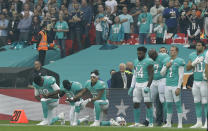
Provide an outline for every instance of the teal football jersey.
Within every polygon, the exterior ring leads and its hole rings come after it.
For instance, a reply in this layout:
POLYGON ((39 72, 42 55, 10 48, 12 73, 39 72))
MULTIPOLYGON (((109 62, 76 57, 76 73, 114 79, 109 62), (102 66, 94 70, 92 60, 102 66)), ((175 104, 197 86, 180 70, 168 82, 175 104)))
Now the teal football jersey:
MULTIPOLYGON (((203 72, 205 69, 205 65, 204 61, 203 61, 199 63, 195 66, 194 71, 194 81, 203 81, 204 80, 203 77, 203 72)), ((204 52, 199 55, 197 55, 197 52, 194 52, 190 54, 189 57, 189 61, 193 61, 192 62, 198 57, 202 57, 201 56, 205 59, 205 52, 204 52)))
POLYGON ((160 74, 160 72, 163 66, 163 62, 167 57, 168 59, 169 55, 165 53, 159 53, 158 56, 154 62, 154 80, 158 80, 164 77, 160 74))
POLYGON ((98 80, 96 84, 93 86, 91 84, 91 80, 88 80, 85 84, 85 88, 87 88, 93 96, 94 97, 96 97, 98 94, 99 90, 104 89, 104 92, 101 97, 101 100, 106 100, 107 99, 106 96, 106 87, 107 87, 105 83, 106 82, 104 82, 100 80, 98 80))
POLYGON ((46 95, 46 94, 54 92, 53 88, 51 86, 56 83, 56 79, 54 77, 50 76, 43 76, 42 78, 44 79, 43 86, 40 86, 36 85, 33 81, 33 86, 38 90, 39 94, 41 94, 42 96, 42 94, 46 95))
MULTIPOLYGON (((177 57, 177 58, 173 60, 171 67, 170 66, 167 70, 166 77, 166 86, 178 86, 179 75, 178 74, 179 72, 178 71, 180 66, 184 66, 185 65, 185 61, 181 58, 177 57)), ((167 62, 170 62, 171 57, 170 59, 170 57, 165 59, 163 64, 166 65, 167 62)))
POLYGON ((136 74, 136 82, 141 83, 147 82, 149 78, 148 73, 148 69, 147 69, 149 65, 153 65, 154 63, 155 62, 151 59, 147 57, 145 58, 141 61, 140 62, 137 58, 134 62, 134 64, 135 70, 134 70, 136 74))

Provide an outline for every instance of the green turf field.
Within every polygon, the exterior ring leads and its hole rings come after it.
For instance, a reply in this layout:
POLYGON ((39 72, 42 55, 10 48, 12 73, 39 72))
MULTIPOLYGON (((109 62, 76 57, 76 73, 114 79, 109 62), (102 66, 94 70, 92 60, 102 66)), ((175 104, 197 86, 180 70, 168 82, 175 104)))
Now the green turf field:
POLYGON ((137 130, 146 131, 202 131, 207 129, 193 129, 187 128, 191 126, 189 125, 184 125, 184 128, 182 129, 177 129, 175 125, 175 128, 163 128, 159 127, 149 128, 137 128, 119 127, 92 127, 86 126, 70 127, 68 122, 66 125, 61 125, 58 123, 54 124, 56 125, 48 126, 36 126, 35 124, 39 123, 37 122, 31 121, 27 124, 9 124, 9 121, 0 121, 0 131, 67 131, 71 130, 76 131, 125 131, 139 131, 137 130))

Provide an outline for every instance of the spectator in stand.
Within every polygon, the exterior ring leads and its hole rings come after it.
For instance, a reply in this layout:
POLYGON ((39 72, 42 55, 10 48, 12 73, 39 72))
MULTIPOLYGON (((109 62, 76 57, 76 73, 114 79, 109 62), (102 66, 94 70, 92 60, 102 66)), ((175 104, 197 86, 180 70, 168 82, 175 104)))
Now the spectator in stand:
POLYGON ((160 0, 155 0, 155 5, 150 9, 150 13, 152 16, 153 25, 154 24, 156 24, 159 16, 162 15, 164 8, 160 3, 160 0))
POLYGON ((111 80, 111 88, 115 88, 126 89, 130 88, 131 84, 132 76, 132 74, 125 73, 126 67, 127 66, 123 63, 122 62, 119 66, 120 71, 113 74, 111 80))
POLYGON ((72 53, 74 53, 75 42, 76 40, 76 45, 78 46, 78 50, 82 50, 83 49, 82 42, 82 37, 84 28, 83 27, 83 12, 81 11, 80 10, 79 4, 78 3, 74 3, 74 10, 70 13, 69 17, 70 17, 69 21, 70 25, 70 33, 72 41, 72 53))
POLYGON ((53 18, 57 20, 58 18, 58 13, 56 9, 57 8, 51 8, 50 10, 50 14, 51 18, 53 18))
POLYGON ((155 26, 154 31, 156 34, 156 44, 165 44, 165 37, 167 33, 167 27, 165 23, 164 22, 163 17, 161 14, 158 18, 157 23, 155 26))
POLYGON ((7 44, 7 40, 8 32, 7 30, 9 21, 6 19, 4 14, 2 12, 0 15, 0 48, 5 45, 7 44))
POLYGON ((133 74, 134 66, 135 65, 131 62, 127 62, 126 64, 126 68, 125 72, 129 74, 133 74))
POLYGON ((18 28, 20 31, 19 41, 28 41, 29 40, 31 27, 32 21, 32 17, 29 16, 29 11, 25 11, 24 14, 23 18, 21 19, 18 25, 18 28))
POLYGON ((206 3, 205 9, 203 11, 201 16, 204 17, 204 30, 205 38, 207 38, 208 36, 208 0, 206 3))
POLYGON ((80 2, 79 4, 78 0, 72 0, 69 4, 68 9, 69 15, 73 10, 74 12, 74 4, 78 4, 80 7, 80 2))
POLYGON ((188 2, 184 1, 186 2, 183 2, 183 8, 180 8, 179 12, 181 13, 179 20, 180 29, 180 33, 182 33, 187 34, 187 30, 189 21, 188 18, 189 20, 190 11, 190 7, 188 7, 188 2))
POLYGON ((180 8, 180 2, 177 0, 175 0, 174 5, 175 8, 179 10, 180 8))
POLYGON ((165 22, 168 28, 168 32, 167 30, 168 33, 173 33, 174 36, 177 32, 177 24, 178 26, 177 20, 179 16, 179 13, 177 9, 175 8, 174 7, 174 1, 170 0, 169 3, 169 7, 164 10, 163 15, 163 16, 166 20, 165 22))
POLYGON ((4 17, 8 20, 10 20, 12 16, 12 14, 13 13, 9 12, 8 11, 5 7, 2 11, 2 13, 6 16, 4 17))
POLYGON ((28 4, 30 8, 29 10, 33 11, 34 9, 34 3, 30 1, 33 1, 31 0, 25 0, 25 3, 23 4, 28 4))
POLYGON ((93 16, 92 8, 90 4, 86 2, 88 1, 86 0, 82 0, 81 3, 81 7, 80 9, 83 13, 83 20, 84 32, 83 30, 85 37, 85 42, 84 44, 85 48, 88 48, 90 45, 89 32, 93 16))
POLYGON ((102 5, 104 8, 105 4, 103 0, 95 0, 95 2, 93 2, 93 7, 94 17, 97 17, 95 16, 99 13, 98 9, 98 6, 101 5, 102 5))
POLYGON ((69 0, 62 0, 61 6, 62 5, 63 5, 67 8, 68 8, 69 2, 69 0))
POLYGON ((8 27, 8 33, 9 31, 8 38, 9 38, 11 42, 17 42, 19 38, 19 31, 17 27, 18 27, 19 21, 20 21, 19 16, 17 12, 13 12, 12 18, 10 19, 8 27))
POLYGON ((20 13, 24 16, 25 11, 28 11, 29 12, 29 16, 33 16, 33 13, 30 9, 30 8, 29 4, 24 4, 24 10, 20 13))
POLYGON ((106 42, 109 30, 107 19, 105 19, 104 14, 104 10, 103 5, 98 5, 98 14, 96 15, 94 24, 96 29, 96 44, 105 44, 105 42, 106 42))
POLYGON ((65 41, 67 37, 66 33, 70 30, 69 29, 67 22, 63 20, 65 19, 62 19, 65 17, 61 15, 59 16, 59 20, 56 22, 54 31, 56 32, 55 38, 57 41, 60 47, 61 53, 61 58, 65 57, 66 53, 65 55, 65 41))
POLYGON ((12 4, 14 4, 14 9, 18 14, 22 12, 22 9, 23 5, 22 1, 18 0, 13 0, 12 4))
POLYGON ((140 0, 136 0, 135 3, 136 7, 134 6, 132 7, 130 12, 133 18, 134 24, 133 23, 134 28, 134 32, 135 34, 139 34, 139 29, 137 24, 138 22, 138 16, 141 14, 142 10, 141 6, 140 5, 140 0))
POLYGON ((108 87, 109 88, 111 88, 111 83, 112 75, 116 73, 116 72, 113 68, 110 72, 111 78, 107 81, 108 87))
POLYGON ((116 0, 106 0, 105 2, 105 6, 107 6, 111 8, 111 14, 115 15, 117 10, 117 5, 118 5, 116 0))
POLYGON ((134 20, 133 22, 133 17, 132 16, 128 14, 128 10, 127 7, 123 7, 122 12, 124 13, 120 15, 119 14, 120 22, 121 22, 123 27, 124 27, 124 31, 125 35, 124 38, 126 41, 130 38, 130 34, 133 33, 133 27, 134 29, 133 24, 134 20))
POLYGON ((51 4, 52 8, 56 8, 57 11, 58 9, 58 5, 57 0, 51 0, 47 3, 50 4, 51 4))
POLYGON ((139 42, 140 44, 144 44, 144 41, 146 41, 146 44, 150 44, 151 43, 150 38, 152 31, 152 26, 153 28, 152 21, 152 16, 149 12, 148 14, 148 9, 146 5, 144 6, 143 7, 143 13, 140 14, 138 19, 139 33, 139 42))
POLYGON ((200 24, 199 20, 196 15, 196 10, 192 10, 191 15, 192 16, 188 19, 190 20, 187 32, 189 39, 189 41, 191 44, 194 40, 195 42, 200 40, 200 25, 198 24, 200 24))
POLYGON ((120 25, 120 19, 117 15, 114 20, 115 24, 113 24, 111 28, 110 35, 109 39, 112 44, 122 44, 122 43, 124 39, 124 27, 123 27, 121 23, 120 25))
POLYGON ((2 10, 6 8, 7 9, 8 9, 8 5, 7 1, 3 0, 0 0, 0 13, 2 13, 2 10))
POLYGON ((113 24, 114 22, 115 15, 111 14, 111 8, 108 6, 106 6, 104 14, 105 17, 108 21, 110 29, 113 24))
POLYGON ((46 76, 47 75, 47 71, 43 68, 42 67, 41 62, 37 60, 34 62, 34 67, 32 71, 30 72, 29 79, 28 88, 33 88, 32 83, 33 83, 33 79, 38 75, 42 76, 46 76))
POLYGON ((34 13, 35 15, 35 9, 37 11, 40 21, 42 21, 44 14, 40 5, 37 5, 35 8, 34 13))
MULTIPOLYGON (((116 0, 118 5, 117 8, 117 13, 119 14, 123 13, 122 12, 123 7, 128 7, 129 9, 130 5, 130 0, 116 0)), ((135 9, 135 6, 134 7, 135 9)))
POLYGON ((38 33, 40 32, 41 28, 40 24, 40 20, 38 16, 34 16, 33 19, 31 29, 32 41, 30 42, 34 43, 38 43, 38 40, 35 38, 38 38, 38 33))

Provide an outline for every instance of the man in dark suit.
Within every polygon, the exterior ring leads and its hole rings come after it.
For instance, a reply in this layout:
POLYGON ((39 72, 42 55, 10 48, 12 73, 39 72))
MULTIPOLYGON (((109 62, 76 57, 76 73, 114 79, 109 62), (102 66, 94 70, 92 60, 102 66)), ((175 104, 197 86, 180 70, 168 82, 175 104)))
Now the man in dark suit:
POLYGON ((126 68, 126 65, 123 63, 122 62, 119 66, 120 71, 115 73, 116 74, 113 74, 111 81, 111 88, 121 88, 125 89, 130 88, 132 77, 134 75, 130 74, 129 74, 125 72, 126 68))

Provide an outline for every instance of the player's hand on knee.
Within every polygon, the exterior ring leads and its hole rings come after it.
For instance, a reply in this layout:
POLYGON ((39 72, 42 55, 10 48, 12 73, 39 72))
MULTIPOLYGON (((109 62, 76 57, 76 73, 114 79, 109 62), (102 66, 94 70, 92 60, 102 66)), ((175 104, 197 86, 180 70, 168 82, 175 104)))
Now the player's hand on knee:
POLYGON ((180 95, 180 88, 177 88, 175 92, 176 97, 177 96, 180 95))
POLYGON ((130 89, 129 87, 128 94, 129 96, 133 96, 133 92, 134 88, 132 86, 130 89))

